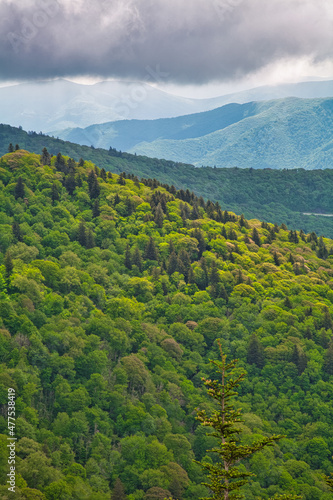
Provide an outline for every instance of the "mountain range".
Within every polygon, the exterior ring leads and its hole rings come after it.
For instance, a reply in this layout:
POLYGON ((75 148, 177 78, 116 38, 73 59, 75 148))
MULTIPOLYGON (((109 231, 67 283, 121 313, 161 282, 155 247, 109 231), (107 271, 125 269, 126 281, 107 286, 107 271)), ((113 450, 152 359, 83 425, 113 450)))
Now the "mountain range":
POLYGON ((86 85, 75 83, 62 79, 51 81, 30 82, 17 85, 0 88, 0 122, 14 126, 21 126, 26 130, 48 132, 67 128, 86 127, 90 125, 125 119, 153 119, 173 117, 211 110, 229 103, 242 103, 283 98, 287 97, 316 98, 333 97, 333 81, 313 81, 271 86, 265 86, 208 99, 196 99, 177 96, 163 91, 147 83, 123 81, 110 81, 102 82, 92 85, 86 85))
POLYGON ((331 168, 333 161, 333 98, 300 99, 291 97, 277 100, 239 104, 228 104, 213 110, 174 118, 154 120, 125 120, 90 126, 84 129, 69 129, 57 134, 60 138, 84 145, 90 145, 107 149, 111 147, 137 154, 194 164, 197 168, 204 165, 221 167, 260 168, 301 168, 308 169, 331 168))
POLYGON ((300 169, 288 170, 268 169, 212 168, 208 167, 196 168, 192 165, 124 153, 112 149, 108 150, 83 146, 44 135, 25 131, 6 125, 0 125, 0 155, 7 153, 9 143, 40 154, 43 148, 47 148, 50 154, 56 155, 60 152, 78 161, 81 157, 93 162, 106 170, 118 173, 125 172, 143 178, 153 178, 182 190, 190 189, 198 195, 219 203, 225 209, 244 214, 248 218, 259 218, 267 221, 287 224, 291 229, 302 229, 306 232, 315 231, 319 234, 333 237, 333 217, 305 214, 333 215, 332 191, 333 187, 333 169, 304 170, 300 169))

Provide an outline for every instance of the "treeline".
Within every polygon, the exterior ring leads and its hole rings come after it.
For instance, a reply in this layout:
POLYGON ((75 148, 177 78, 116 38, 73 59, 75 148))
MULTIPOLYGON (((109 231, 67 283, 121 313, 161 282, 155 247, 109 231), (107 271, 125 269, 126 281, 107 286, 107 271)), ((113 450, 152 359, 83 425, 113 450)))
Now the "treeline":
POLYGON ((303 215, 306 213, 316 213, 333 214, 333 207, 331 194, 333 182, 333 173, 331 169, 310 171, 300 169, 294 170, 274 170, 266 169, 260 170, 232 168, 228 169, 196 168, 190 165, 128 154, 110 147, 109 151, 85 146, 81 146, 36 133, 27 133, 20 129, 0 124, 0 154, 5 154, 8 150, 8 143, 18 144, 24 149, 38 153, 45 147, 55 156, 60 151, 78 161, 82 157, 93 162, 108 171, 119 173, 124 172, 135 175, 139 178, 156 178, 162 183, 176 186, 176 189, 188 189, 205 198, 219 203, 228 210, 237 213, 243 213, 249 219, 254 218, 280 224, 284 223, 294 229, 302 230, 307 233, 315 230, 318 234, 333 237, 333 217, 327 217, 303 215))

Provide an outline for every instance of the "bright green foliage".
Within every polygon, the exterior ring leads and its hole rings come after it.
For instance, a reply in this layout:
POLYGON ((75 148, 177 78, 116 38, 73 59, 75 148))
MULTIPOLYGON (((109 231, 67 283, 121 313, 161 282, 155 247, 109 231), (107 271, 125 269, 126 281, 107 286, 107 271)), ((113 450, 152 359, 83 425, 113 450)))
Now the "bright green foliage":
POLYGON ((198 462, 208 473, 209 483, 203 483, 213 491, 213 500, 228 500, 244 498, 244 495, 237 493, 243 485, 247 483, 247 478, 254 475, 237 464, 267 446, 271 446, 285 436, 277 435, 263 438, 249 445, 240 444, 239 437, 241 430, 238 424, 243 423, 241 410, 235 408, 233 398, 238 395, 236 390, 245 377, 245 373, 237 373, 236 368, 237 360, 226 363, 226 355, 223 354, 220 342, 218 341, 221 357, 221 361, 211 360, 220 376, 220 380, 203 379, 209 395, 218 403, 218 408, 208 416, 205 410, 198 410, 197 418, 205 427, 211 427, 215 430, 209 434, 219 440, 218 446, 207 451, 218 454, 218 463, 198 462))
POLYGON ((331 476, 324 476, 325 481, 326 483, 330 488, 333 493, 333 474, 329 475, 331 476))
MULTIPOLYGON (((333 390, 332 356, 333 272, 332 240, 322 237, 329 254, 325 260, 318 257, 319 236, 297 232, 298 242, 290 241, 286 227, 241 218, 216 203, 206 201, 185 190, 119 172, 132 165, 129 156, 105 152, 110 163, 100 164, 115 173, 104 173, 87 159, 78 163, 57 153, 70 145, 56 142, 54 151, 43 136, 28 135, 29 140, 41 141, 37 155, 20 149, 0 158, 0 272, 3 277, 0 305, 0 497, 4 495, 7 454, 6 400, 8 387, 15 388, 17 395, 17 434, 18 472, 22 477, 16 498, 67 498, 75 500, 109 500, 119 477, 129 500, 144 500, 165 494, 179 500, 196 500, 209 494, 202 469, 193 460, 216 463, 216 453, 206 453, 217 445, 195 418, 195 408, 200 405, 210 415, 215 409, 200 380, 214 378, 213 367, 208 360, 216 358, 216 339, 221 337, 227 357, 237 358, 247 375, 240 387, 236 408, 243 407, 242 443, 245 447, 267 435, 283 434, 288 437, 240 462, 258 477, 241 487, 247 500, 266 499, 294 491, 306 500, 327 500, 327 486, 321 475, 332 473, 332 416, 330 395, 333 390), (257 364, 247 355, 252 336, 256 337, 265 364, 257 364), (53 155, 50 165, 41 165, 40 153, 45 146, 53 155), (24 197, 14 197, 19 176, 24 182, 24 197), (262 242, 260 247, 250 242, 254 226, 262 242), (76 185, 71 195, 66 180, 74 175, 76 185), (99 185, 94 194, 89 188, 88 178, 99 185)), ((162 166, 158 161, 136 157, 144 172, 162 166)), ((11 140, 26 148, 23 138, 6 138, 6 149, 11 140)), ((162 162, 170 176, 174 167, 162 162)))
MULTIPOLYGON (((306 214, 311 213, 333 214, 333 210, 331 193, 333 184, 333 168, 329 168, 310 171, 298 168, 293 170, 283 170, 243 168, 197 168, 179 162, 179 157, 176 162, 125 153, 112 148, 108 151, 104 149, 81 146, 33 132, 27 133, 21 129, 0 124, 0 155, 7 153, 9 141, 17 141, 23 149, 39 153, 46 146, 49 152, 57 157, 56 167, 58 171, 64 172, 63 156, 58 151, 79 161, 81 157, 117 174, 125 172, 141 177, 158 179, 162 183, 172 184, 180 188, 193 190, 197 195, 216 201, 236 213, 244 213, 247 219, 255 218, 272 222, 284 223, 294 229, 302 229, 306 232, 315 231, 319 234, 333 237, 333 218, 306 214)), ((119 139, 127 139, 120 134, 119 139)), ((200 197, 196 205, 200 206, 200 197)))
MULTIPOLYGON (((287 494, 285 495, 278 495, 271 498, 268 500, 293 500, 302 499, 302 497, 297 495, 291 495, 287 494)), ((259 498, 258 500, 260 500, 259 498)))

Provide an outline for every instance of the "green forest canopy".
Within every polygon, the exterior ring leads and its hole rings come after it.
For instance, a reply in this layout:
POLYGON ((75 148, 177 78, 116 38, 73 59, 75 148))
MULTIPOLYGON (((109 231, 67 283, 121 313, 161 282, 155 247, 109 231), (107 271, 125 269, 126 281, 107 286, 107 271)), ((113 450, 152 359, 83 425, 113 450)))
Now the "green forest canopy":
POLYGON ((164 183, 175 185, 177 189, 189 189, 198 195, 219 203, 227 209, 239 214, 243 213, 248 218, 255 218, 273 223, 284 224, 293 229, 302 229, 306 232, 316 231, 318 235, 333 237, 333 218, 305 215, 303 213, 314 213, 333 214, 333 199, 331 195, 333 188, 333 169, 308 171, 300 169, 292 170, 285 170, 225 168, 196 168, 190 165, 123 153, 111 147, 109 151, 75 144, 32 132, 27 133, 20 129, 0 124, 0 154, 8 153, 8 143, 19 144, 20 147, 39 154, 45 146, 53 156, 60 152, 78 161, 81 157, 92 162, 107 171, 118 173, 125 172, 146 178, 155 178, 164 183))
POLYGON ((333 240, 243 218, 222 209, 218 203, 206 202, 188 191, 178 191, 152 180, 140 181, 134 176, 111 174, 87 161, 76 162, 59 154, 51 158, 46 150, 41 156, 18 149, 0 159, 0 392, 2 405, 6 404, 8 386, 17 392, 17 421, 18 488, 14 498, 6 489, 7 427, 5 405, 0 415, 0 498, 31 499, 115 500, 126 494, 129 500, 154 500, 170 496, 179 500, 197 500, 206 494, 203 471, 193 460, 215 460, 205 451, 214 447, 214 441, 195 419, 195 408, 214 409, 200 379, 215 376, 209 360, 219 358, 216 339, 220 337, 227 357, 239 358, 239 368, 247 374, 236 401, 244 415, 242 439, 246 445, 271 434, 283 434, 287 437, 249 459, 243 465, 257 476, 241 490, 247 500, 264 499, 283 493, 301 494, 305 500, 328 500, 332 497, 322 475, 333 472, 332 453, 333 327, 333 240))

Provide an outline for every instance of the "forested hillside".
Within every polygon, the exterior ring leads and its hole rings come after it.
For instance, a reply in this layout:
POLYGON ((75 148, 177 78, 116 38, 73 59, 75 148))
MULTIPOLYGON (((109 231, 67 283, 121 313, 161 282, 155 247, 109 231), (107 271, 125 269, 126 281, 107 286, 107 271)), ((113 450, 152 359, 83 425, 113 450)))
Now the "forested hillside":
POLYGON ((333 217, 303 215, 306 213, 333 214, 333 203, 331 194, 333 189, 333 169, 309 171, 300 169, 292 170, 262 170, 231 168, 216 169, 207 167, 198 169, 190 165, 123 153, 111 147, 109 151, 74 144, 33 132, 27 133, 20 129, 0 124, 0 154, 8 153, 8 145, 12 142, 14 150, 16 144, 38 154, 45 146, 53 156, 61 152, 78 161, 82 157, 93 162, 108 171, 118 173, 125 172, 146 178, 155 178, 160 181, 180 188, 193 190, 195 194, 219 203, 227 209, 239 214, 243 213, 248 218, 254 218, 280 224, 284 223, 292 228, 308 232, 315 231, 320 235, 333 237, 333 217))
POLYGON ((95 125, 82 129, 65 130, 58 134, 61 138, 82 144, 108 148, 111 143, 115 148, 142 155, 193 164, 197 167, 206 166, 251 168, 258 169, 269 168, 276 169, 289 168, 319 169, 331 168, 333 158, 332 151, 333 99, 307 99, 288 98, 261 102, 248 102, 244 104, 229 104, 209 111, 173 118, 154 120, 124 120, 95 125))
MULTIPOLYGON (((196 407, 210 411, 213 407, 201 379, 216 376, 209 360, 219 358, 216 339, 220 338, 228 359, 237 358, 247 375, 235 404, 243 409, 242 440, 246 445, 261 436, 281 433, 287 437, 244 462, 245 467, 257 476, 241 490, 247 500, 269 499, 277 493, 298 493, 306 500, 328 500, 333 497, 321 475, 333 472, 332 404, 333 380, 333 241, 310 233, 290 231, 285 227, 247 219, 226 211, 224 206, 196 197, 193 193, 129 175, 109 173, 87 161, 75 161, 60 154, 51 158, 46 150, 41 156, 18 149, 0 159, 0 390, 1 400, 0 435, 0 497, 4 499, 45 500, 158 500, 168 496, 176 500, 197 500, 209 492, 200 484, 206 479, 195 459, 201 460, 215 443, 196 419, 196 407), (15 495, 7 491, 7 388, 16 389, 17 487, 15 495)), ((206 460, 216 460, 210 453, 206 460)))

